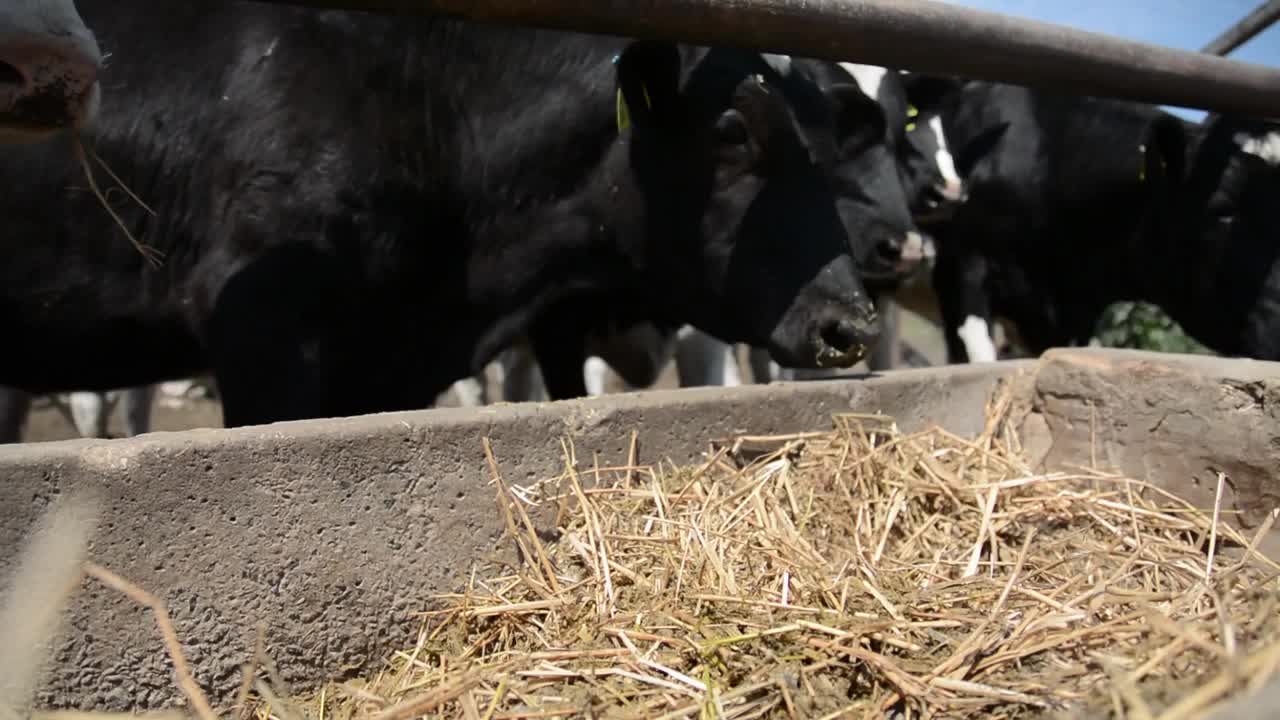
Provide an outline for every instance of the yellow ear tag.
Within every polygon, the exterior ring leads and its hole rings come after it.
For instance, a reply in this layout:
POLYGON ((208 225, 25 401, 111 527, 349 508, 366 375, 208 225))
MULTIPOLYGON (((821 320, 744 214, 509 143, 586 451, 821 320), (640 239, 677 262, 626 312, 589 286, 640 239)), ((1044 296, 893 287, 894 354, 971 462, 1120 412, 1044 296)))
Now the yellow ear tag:
POLYGON ((917 108, 913 105, 909 105, 907 111, 907 116, 910 118, 914 118, 918 116, 919 112, 917 108))
POLYGON ((622 134, 630 124, 629 112, 622 90, 618 89, 616 95, 616 119, 619 134, 622 134))
MULTIPOLYGON (((616 119, 619 133, 621 134, 624 130, 630 126, 630 121, 629 110, 622 90, 619 88, 616 92, 616 119)), ((647 91, 647 87, 642 85, 642 90, 647 108, 652 109, 651 101, 647 91)))
POLYGON ((909 133, 914 131, 917 127, 916 123, 912 122, 906 125, 905 131, 909 133))

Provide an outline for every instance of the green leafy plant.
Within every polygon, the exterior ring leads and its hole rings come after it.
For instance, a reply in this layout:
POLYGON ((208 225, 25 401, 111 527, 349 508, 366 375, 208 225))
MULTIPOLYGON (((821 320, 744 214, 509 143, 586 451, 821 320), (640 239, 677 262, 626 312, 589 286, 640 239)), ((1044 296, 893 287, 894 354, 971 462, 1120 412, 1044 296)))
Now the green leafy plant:
POLYGON ((1095 338, 1104 347, 1129 348, 1174 353, 1205 354, 1216 354, 1186 334, 1178 324, 1156 305, 1140 302, 1121 302, 1112 304, 1104 312, 1095 331, 1095 338))

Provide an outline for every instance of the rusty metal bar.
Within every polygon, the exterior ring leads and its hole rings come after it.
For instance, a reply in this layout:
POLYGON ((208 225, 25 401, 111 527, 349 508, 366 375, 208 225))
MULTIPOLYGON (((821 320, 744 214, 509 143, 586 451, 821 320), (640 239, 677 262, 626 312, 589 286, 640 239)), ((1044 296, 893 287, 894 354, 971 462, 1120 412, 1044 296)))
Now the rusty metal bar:
POLYGON ((1114 36, 928 0, 258 0, 284 4, 417 14, 435 13, 476 21, 744 48, 827 59, 877 64, 936 74, 956 75, 1043 88, 1063 92, 1280 119, 1280 69, 1122 39, 1114 36))
POLYGON ((1203 48, 1202 52, 1215 55, 1226 56, 1280 19, 1280 0, 1268 0, 1257 7, 1247 16, 1225 31, 1203 48))

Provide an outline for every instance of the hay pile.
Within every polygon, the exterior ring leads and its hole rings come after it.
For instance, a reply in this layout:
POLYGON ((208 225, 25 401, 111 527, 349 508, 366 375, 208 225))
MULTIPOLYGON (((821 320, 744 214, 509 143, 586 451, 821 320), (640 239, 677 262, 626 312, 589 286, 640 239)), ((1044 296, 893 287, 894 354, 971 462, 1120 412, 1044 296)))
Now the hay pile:
MULTIPOLYGON (((972 441, 939 430, 903 435, 886 416, 836 416, 833 431, 774 438, 743 438, 719 446, 706 463, 692 468, 600 468, 576 458, 567 444, 564 475, 525 489, 494 481, 509 533, 528 562, 477 569, 463 592, 437 598, 443 608, 426 614, 417 647, 397 654, 377 678, 331 686, 306 702, 307 715, 331 719, 703 718, 966 717, 1052 717, 1066 709, 1098 717, 1191 718, 1228 696, 1256 687, 1280 666, 1277 566, 1253 551, 1254 538, 1243 538, 1203 510, 1140 482, 1097 471, 1035 476, 1026 465, 1005 416, 1007 401, 992 404, 987 430, 972 441), (557 508, 559 539, 545 543, 533 530, 534 509, 557 508)), ((257 707, 258 716, 288 718, 277 702, 257 707)))

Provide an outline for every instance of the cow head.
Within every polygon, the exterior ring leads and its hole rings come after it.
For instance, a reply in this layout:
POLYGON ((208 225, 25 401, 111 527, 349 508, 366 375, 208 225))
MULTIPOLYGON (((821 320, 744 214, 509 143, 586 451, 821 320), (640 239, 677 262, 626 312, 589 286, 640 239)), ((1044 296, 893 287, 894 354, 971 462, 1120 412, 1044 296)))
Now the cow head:
POLYGON ((903 138, 898 144, 900 165, 907 194, 916 221, 925 226, 948 219, 967 198, 966 188, 958 164, 946 135, 941 110, 960 90, 959 80, 903 72, 897 77, 904 89, 906 104, 904 117, 899 119, 903 126, 903 138))
POLYGON ((1232 116, 1213 116, 1204 122, 1202 138, 1194 149, 1179 216, 1188 277, 1183 310, 1189 317, 1175 316, 1191 333, 1220 352, 1270 360, 1280 359, 1280 215, 1275 204, 1280 195, 1280 124, 1232 116))
POLYGON ((3 0, 0 4, 0 141, 8 143, 36 140, 70 127, 83 127, 92 121, 97 111, 100 92, 97 77, 102 58, 96 41, 79 16, 72 0, 3 0))
POLYGON ((879 97, 892 98, 889 88, 870 88, 866 86, 866 73, 854 71, 866 67, 811 60, 796 62, 797 69, 819 86, 831 108, 835 142, 834 165, 835 188, 841 220, 848 232, 857 269, 870 288, 877 291, 893 290, 903 280, 926 274, 932 265, 934 254, 932 239, 920 232, 912 220, 908 199, 900 177, 894 138, 896 133, 889 122, 890 111, 879 97))
POLYGON ((837 127, 852 125, 854 109, 833 111, 818 88, 779 59, 728 49, 680 50, 666 43, 634 42, 618 57, 619 113, 628 165, 643 200, 646 237, 643 265, 667 311, 723 340, 765 346, 779 363, 799 367, 851 366, 864 356, 878 336, 877 317, 849 253, 848 236, 838 211, 833 171, 837 165, 837 127))

